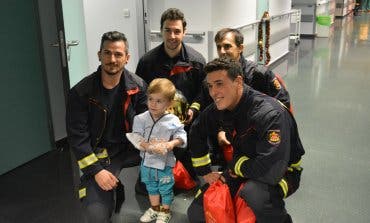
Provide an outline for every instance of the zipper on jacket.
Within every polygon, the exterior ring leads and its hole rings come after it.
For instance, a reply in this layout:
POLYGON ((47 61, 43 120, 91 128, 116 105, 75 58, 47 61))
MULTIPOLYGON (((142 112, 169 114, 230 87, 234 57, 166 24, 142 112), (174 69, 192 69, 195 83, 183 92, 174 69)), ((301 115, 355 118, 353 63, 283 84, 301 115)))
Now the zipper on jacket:
POLYGON ((93 104, 97 106, 98 108, 102 110, 104 114, 104 118, 103 127, 100 133, 96 139, 96 142, 94 148, 97 148, 97 146, 101 139, 106 126, 107 116, 107 109, 103 106, 100 104, 99 103, 96 99, 90 98, 89 97, 89 101, 93 104))
MULTIPOLYGON (((147 142, 149 142, 151 134, 152 134, 152 130, 154 129, 155 125, 160 119, 166 115, 168 114, 165 114, 163 115, 155 121, 151 114, 149 112, 149 114, 153 121, 153 124, 150 130, 148 137, 147 142)), ((147 153, 145 150, 142 160, 143 163, 145 159, 145 154, 147 153)))

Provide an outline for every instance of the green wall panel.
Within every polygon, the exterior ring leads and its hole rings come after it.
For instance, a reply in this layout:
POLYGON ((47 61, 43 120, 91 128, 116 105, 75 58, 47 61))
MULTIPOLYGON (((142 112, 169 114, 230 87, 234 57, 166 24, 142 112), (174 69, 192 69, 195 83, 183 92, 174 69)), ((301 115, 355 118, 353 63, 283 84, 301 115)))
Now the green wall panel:
POLYGON ((0 174, 8 171, 50 150, 51 146, 48 124, 48 113, 43 73, 42 55, 40 49, 38 21, 36 8, 36 1, 24 0, 2 0, 0 4, 1 11, 0 15, 1 31, 0 37, 1 49, 0 100, 1 123, 0 138, 0 174))

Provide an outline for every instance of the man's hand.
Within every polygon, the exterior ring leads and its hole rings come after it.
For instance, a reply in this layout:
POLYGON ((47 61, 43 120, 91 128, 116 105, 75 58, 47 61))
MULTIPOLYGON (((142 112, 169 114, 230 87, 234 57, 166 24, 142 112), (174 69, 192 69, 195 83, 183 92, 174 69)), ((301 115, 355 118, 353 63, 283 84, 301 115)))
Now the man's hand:
POLYGON ((219 131, 217 137, 217 139, 220 147, 221 146, 229 145, 231 144, 230 141, 227 140, 226 136, 226 132, 224 131, 219 131))
POLYGON ((238 178, 238 177, 230 168, 228 171, 229 176, 231 176, 233 178, 238 178))
POLYGON ((190 125, 192 123, 194 116, 194 111, 192 109, 188 109, 187 112, 187 114, 186 119, 184 123, 187 125, 190 125))
POLYGON ((221 174, 217 172, 212 172, 208 174, 207 174, 203 176, 202 176, 206 183, 212 184, 214 182, 218 180, 221 176, 221 174))
POLYGON ((102 190, 107 191, 114 189, 119 181, 112 173, 104 169, 100 171, 94 176, 95 180, 99 186, 102 190))

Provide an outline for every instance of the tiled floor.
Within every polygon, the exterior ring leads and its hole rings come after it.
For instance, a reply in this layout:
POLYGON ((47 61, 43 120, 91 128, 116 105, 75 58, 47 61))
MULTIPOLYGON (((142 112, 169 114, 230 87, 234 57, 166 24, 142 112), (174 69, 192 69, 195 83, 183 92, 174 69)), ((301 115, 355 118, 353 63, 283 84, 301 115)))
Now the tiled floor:
MULTIPOLYGON (((307 153, 303 161, 304 170, 300 190, 293 196, 286 200, 287 208, 296 223, 327 222, 343 223, 348 222, 365 223, 370 222, 370 189, 370 151, 369 147, 370 117, 370 13, 364 15, 336 20, 335 29, 331 38, 301 39, 300 45, 292 48, 286 63, 287 72, 284 77, 291 95, 302 140, 307 153)), ((69 151, 54 151, 38 159, 0 177, 0 223, 52 223, 56 222, 65 223, 84 222, 79 203, 72 198, 72 187, 71 164, 69 158, 69 151)), ((120 177, 126 186, 126 200, 119 215, 114 216, 114 222, 126 223, 137 222, 141 214, 149 205, 145 197, 135 194, 133 187, 136 179, 137 169, 131 168, 123 171, 120 177)), ((187 223, 186 210, 192 199, 193 192, 177 194, 173 206, 174 213, 172 223, 187 223)))

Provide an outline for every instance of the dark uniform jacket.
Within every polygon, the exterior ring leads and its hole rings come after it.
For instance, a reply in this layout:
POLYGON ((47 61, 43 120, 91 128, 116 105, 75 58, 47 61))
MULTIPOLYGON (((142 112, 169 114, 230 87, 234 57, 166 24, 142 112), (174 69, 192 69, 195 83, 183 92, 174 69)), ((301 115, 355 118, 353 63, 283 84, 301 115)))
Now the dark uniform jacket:
POLYGON ((198 112, 201 108, 200 95, 202 85, 205 75, 203 68, 205 64, 205 60, 203 56, 192 48, 183 43, 180 55, 174 58, 170 58, 166 53, 164 47, 164 43, 163 43, 148 52, 140 59, 135 73, 145 80, 148 85, 154 78, 166 78, 172 81, 177 89, 182 93, 190 104, 190 108, 194 109, 198 112))
POLYGON ((283 103, 286 107, 290 108, 290 99, 289 94, 284 85, 281 78, 273 73, 273 72, 263 65, 259 65, 252 61, 246 60, 242 54, 240 60, 241 65, 243 72, 243 77, 246 84, 250 86, 254 89, 277 99, 283 103))
POLYGON ((207 107, 193 124, 190 132, 189 143, 192 155, 192 161, 198 175, 204 175, 210 173, 211 161, 209 151, 207 147, 207 137, 216 137, 214 129, 221 123, 227 133, 233 136, 231 143, 234 149, 233 159, 230 163, 230 167, 238 176, 253 179, 273 185, 277 184, 284 175, 290 165, 298 162, 304 153, 304 150, 299 137, 296 122, 291 114, 282 103, 271 97, 267 96, 244 85, 244 91, 241 100, 233 111, 218 111, 214 103, 207 107))
MULTIPOLYGON (((99 100, 99 89, 101 85, 101 71, 99 66, 97 71, 86 77, 73 87, 70 91, 66 117, 67 130, 69 143, 77 159, 79 167, 85 175, 94 175, 104 168, 103 163, 108 158, 112 157, 122 151, 112 151, 98 147, 107 124, 107 116, 108 110, 99 100)), ((120 83, 124 83, 121 94, 122 110, 122 142, 127 141, 123 133, 131 131, 132 124, 134 116, 146 110, 146 83, 136 75, 124 69, 121 78, 120 83)), ((127 149, 128 145, 123 147, 127 149)))

